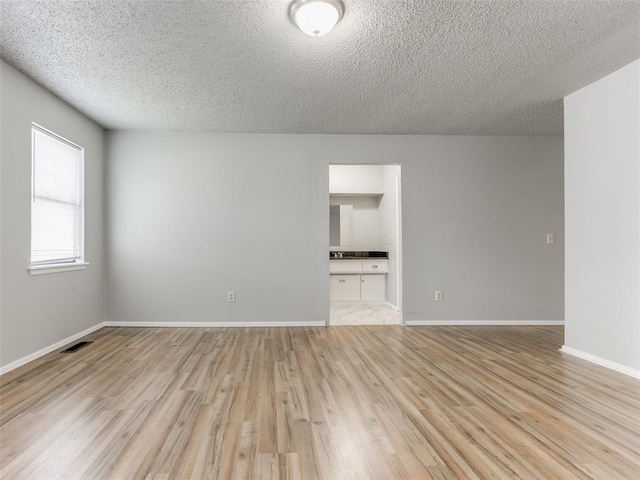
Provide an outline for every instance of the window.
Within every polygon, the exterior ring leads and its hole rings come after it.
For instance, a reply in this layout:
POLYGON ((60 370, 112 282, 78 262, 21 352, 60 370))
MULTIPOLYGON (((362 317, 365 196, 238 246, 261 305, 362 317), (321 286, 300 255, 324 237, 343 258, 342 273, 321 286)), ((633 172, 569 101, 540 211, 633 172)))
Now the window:
POLYGON ((83 255, 84 205, 84 184, 83 177, 84 149, 38 126, 33 123, 32 128, 32 187, 31 220, 31 265, 30 272, 34 274, 85 268, 83 255))

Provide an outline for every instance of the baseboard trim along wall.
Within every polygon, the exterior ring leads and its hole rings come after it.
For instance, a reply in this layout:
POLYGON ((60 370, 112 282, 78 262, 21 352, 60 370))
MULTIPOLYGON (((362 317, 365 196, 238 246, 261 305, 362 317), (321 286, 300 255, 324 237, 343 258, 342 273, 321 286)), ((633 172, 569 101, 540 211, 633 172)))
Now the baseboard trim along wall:
POLYGON ((255 327, 321 327, 326 326, 326 322, 322 321, 294 322, 275 322, 263 321, 241 322, 128 322, 106 321, 103 326, 112 327, 156 327, 161 328, 200 327, 204 328, 255 327))
POLYGON ((561 352, 601 366, 618 372, 632 377, 640 379, 640 370, 629 367, 576 349, 563 345, 560 350, 561 352))
POLYGON ((408 320, 405 325, 412 326, 531 326, 554 325, 561 326, 565 324, 564 320, 479 320, 475 321, 471 320, 408 320))
POLYGON ((19 367, 39 358, 81 338, 102 328, 106 325, 102 322, 81 332, 73 335, 56 343, 8 364, 0 369, 0 375, 7 373, 19 367))

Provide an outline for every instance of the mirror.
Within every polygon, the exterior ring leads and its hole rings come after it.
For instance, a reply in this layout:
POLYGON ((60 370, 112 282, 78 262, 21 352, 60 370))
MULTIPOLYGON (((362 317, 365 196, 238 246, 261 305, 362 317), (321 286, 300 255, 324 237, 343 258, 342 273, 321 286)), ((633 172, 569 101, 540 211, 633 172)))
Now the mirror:
POLYGON ((330 208, 330 246, 340 246, 340 205, 331 205, 330 208))
POLYGON ((345 247, 352 246, 352 235, 351 237, 353 218, 353 205, 330 205, 330 247, 345 247))

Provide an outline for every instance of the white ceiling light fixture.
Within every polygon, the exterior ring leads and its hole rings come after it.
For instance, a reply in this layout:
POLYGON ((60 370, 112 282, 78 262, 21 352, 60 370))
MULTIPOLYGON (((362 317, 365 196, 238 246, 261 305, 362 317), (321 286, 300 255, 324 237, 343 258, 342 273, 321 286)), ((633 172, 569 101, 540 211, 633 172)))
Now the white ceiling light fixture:
POLYGON ((344 6, 341 0, 296 0, 290 5, 289 14, 292 22, 298 26, 302 31, 308 35, 316 37, 324 35, 330 31, 342 17, 344 12, 344 6))

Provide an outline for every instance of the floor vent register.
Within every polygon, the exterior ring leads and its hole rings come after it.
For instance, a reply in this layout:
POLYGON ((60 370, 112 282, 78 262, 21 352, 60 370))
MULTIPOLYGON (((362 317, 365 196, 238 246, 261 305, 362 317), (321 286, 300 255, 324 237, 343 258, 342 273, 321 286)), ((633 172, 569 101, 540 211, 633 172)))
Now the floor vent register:
POLYGON ((62 353, 70 353, 75 352, 84 347, 94 342, 86 341, 82 341, 84 342, 79 342, 73 345, 65 350, 62 351, 62 353))

